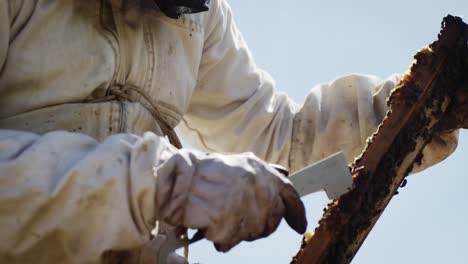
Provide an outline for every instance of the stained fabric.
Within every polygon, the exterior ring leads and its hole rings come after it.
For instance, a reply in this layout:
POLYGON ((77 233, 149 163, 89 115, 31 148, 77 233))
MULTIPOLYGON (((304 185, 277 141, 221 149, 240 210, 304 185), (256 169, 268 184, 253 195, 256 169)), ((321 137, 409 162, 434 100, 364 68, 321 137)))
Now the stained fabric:
POLYGON ((183 14, 190 14, 208 11, 209 7, 210 0, 155 0, 156 3, 161 10, 163 12, 169 17, 175 19, 179 18, 183 14))

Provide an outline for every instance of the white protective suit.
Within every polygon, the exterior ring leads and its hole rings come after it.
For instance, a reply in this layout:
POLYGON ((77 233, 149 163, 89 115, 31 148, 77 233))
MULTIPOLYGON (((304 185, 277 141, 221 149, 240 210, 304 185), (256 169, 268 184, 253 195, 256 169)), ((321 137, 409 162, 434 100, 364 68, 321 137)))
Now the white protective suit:
MULTIPOLYGON (((43 0, 2 0, 0 4, 0 252, 1 262, 21 262, 39 259, 44 262, 96 262, 104 251, 112 249, 128 249, 140 246, 148 240, 157 215, 155 201, 155 179, 154 166, 162 165, 179 151, 169 146, 165 140, 150 133, 143 135, 147 130, 162 136, 153 108, 157 107, 163 120, 171 127, 175 127, 185 141, 209 152, 252 152, 268 162, 280 164, 294 171, 342 149, 349 161, 361 151, 366 139, 381 121, 387 109, 386 98, 399 78, 395 76, 383 81, 373 76, 351 75, 313 88, 303 106, 296 105, 284 94, 277 92, 270 76, 256 67, 249 51, 233 21, 231 10, 224 0, 212 0, 208 12, 184 16, 176 20, 164 16, 151 0, 126 1, 112 0, 49 1, 43 0), (46 132, 64 130, 77 133, 46 132)), ((438 136, 425 150, 423 166, 434 164, 449 155, 456 148, 457 132, 438 136)))

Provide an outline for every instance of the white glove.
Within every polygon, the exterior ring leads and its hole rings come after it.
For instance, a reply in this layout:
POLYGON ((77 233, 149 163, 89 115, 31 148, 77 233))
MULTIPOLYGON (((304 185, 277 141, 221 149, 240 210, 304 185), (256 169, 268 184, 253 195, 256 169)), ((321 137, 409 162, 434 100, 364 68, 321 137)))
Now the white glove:
POLYGON ((232 155, 212 154, 208 155, 181 150, 160 165, 156 167, 156 218, 172 225, 204 230, 206 239, 213 241, 217 250, 225 252, 243 240, 249 241, 268 236, 275 231, 283 216, 292 228, 299 233, 305 232, 307 224, 304 207, 298 195, 290 182, 287 178, 251 153, 232 155))

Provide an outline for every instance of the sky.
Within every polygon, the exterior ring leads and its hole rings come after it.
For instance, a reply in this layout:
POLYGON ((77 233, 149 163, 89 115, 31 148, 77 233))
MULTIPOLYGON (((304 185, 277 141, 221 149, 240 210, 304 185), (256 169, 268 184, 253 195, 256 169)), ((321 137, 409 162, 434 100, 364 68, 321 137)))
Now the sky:
MULTIPOLYGON (((234 12, 234 18, 252 52, 258 66, 271 74, 277 85, 276 89, 285 92, 298 103, 302 102, 314 85, 332 80, 339 76, 354 73, 363 73, 386 77, 393 73, 405 73, 412 60, 412 55, 421 47, 435 40, 443 17, 448 14, 464 16, 468 22, 468 0, 423 1, 419 0, 371 1, 366 0, 352 1, 328 1, 228 0, 234 12)), ((393 199, 355 257, 353 263, 365 264, 406 263, 468 263, 468 155, 468 131, 461 131, 458 149, 448 159, 422 172, 409 177, 407 186, 393 199)), ((244 242, 227 253, 217 253, 209 241, 200 242, 190 247, 190 262, 207 264, 220 263, 288 263, 299 248, 301 236, 295 234, 283 221, 276 233, 267 238, 251 242, 244 242)), ((318 193, 303 198, 306 207, 310 230, 314 229, 327 202, 326 194, 318 193)))

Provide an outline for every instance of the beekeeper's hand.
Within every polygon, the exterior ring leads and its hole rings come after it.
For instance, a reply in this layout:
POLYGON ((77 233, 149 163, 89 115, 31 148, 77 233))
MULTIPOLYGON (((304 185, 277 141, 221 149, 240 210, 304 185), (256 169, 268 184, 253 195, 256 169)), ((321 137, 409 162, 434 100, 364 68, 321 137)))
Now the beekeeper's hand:
POLYGON ((160 165, 156 167, 156 218, 175 226, 180 226, 203 230, 206 238, 214 242, 216 249, 224 252, 229 250, 243 240, 250 241, 267 236, 275 230, 283 217, 294 230, 299 233, 304 233, 307 225, 304 208, 299 196, 288 179, 251 153, 233 155, 211 154, 204 154, 181 150, 160 165))

